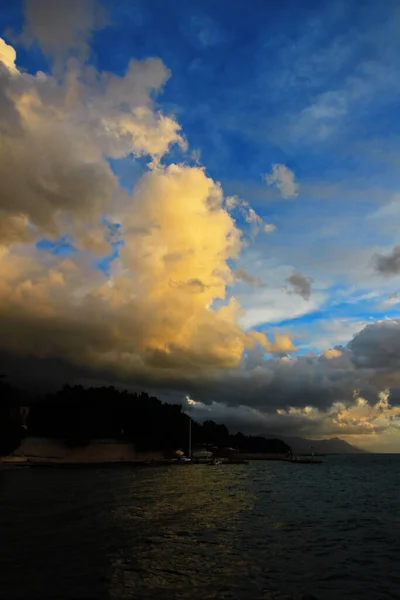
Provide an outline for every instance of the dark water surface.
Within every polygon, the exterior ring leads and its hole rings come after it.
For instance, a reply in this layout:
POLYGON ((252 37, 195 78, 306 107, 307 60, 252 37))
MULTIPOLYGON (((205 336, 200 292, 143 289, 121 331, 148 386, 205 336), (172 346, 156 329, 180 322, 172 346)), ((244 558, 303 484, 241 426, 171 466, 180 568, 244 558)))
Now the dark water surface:
POLYGON ((376 455, 372 456, 328 457, 322 465, 295 465, 276 462, 254 462, 249 465, 165 467, 142 469, 119 468, 97 469, 18 469, 0 472, 0 599, 117 599, 140 598, 205 600, 211 598, 239 599, 296 598, 308 592, 320 600, 355 599, 400 599, 400 455, 376 455))

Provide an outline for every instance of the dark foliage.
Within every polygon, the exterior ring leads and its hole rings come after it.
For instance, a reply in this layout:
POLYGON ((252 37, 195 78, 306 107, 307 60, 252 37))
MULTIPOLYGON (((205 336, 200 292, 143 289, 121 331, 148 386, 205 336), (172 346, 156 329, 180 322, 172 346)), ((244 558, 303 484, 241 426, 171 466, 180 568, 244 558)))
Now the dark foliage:
POLYGON ((12 387, 3 381, 0 381, 0 456, 5 456, 13 452, 20 445, 25 432, 19 421, 19 408, 21 400, 20 394, 12 387))
MULTIPOLYGON (((182 410, 182 405, 164 403, 146 393, 129 393, 125 390, 121 392, 113 387, 86 388, 66 385, 58 392, 38 399, 31 404, 28 422, 28 435, 63 439, 66 444, 71 447, 86 446, 92 439, 107 438, 132 441, 139 451, 154 450, 171 451, 181 448, 187 452, 188 445, 189 417, 182 410)), ((206 421, 202 424, 192 421, 192 439, 193 447, 206 445, 218 448, 234 448, 242 452, 273 453, 288 452, 288 446, 279 440, 270 440, 260 437, 246 436, 240 433, 231 436, 226 426, 212 421, 206 421)))
POLYGON ((162 403, 156 398, 144 393, 132 394, 125 391, 121 392, 112 387, 91 388, 85 389, 81 386, 70 387, 66 385, 62 390, 37 401, 31 407, 28 423, 29 435, 64 438, 69 446, 82 446, 97 438, 108 438, 133 441, 139 450, 158 450, 171 449, 181 445, 184 439, 187 443, 188 417, 182 411, 182 406, 162 403))

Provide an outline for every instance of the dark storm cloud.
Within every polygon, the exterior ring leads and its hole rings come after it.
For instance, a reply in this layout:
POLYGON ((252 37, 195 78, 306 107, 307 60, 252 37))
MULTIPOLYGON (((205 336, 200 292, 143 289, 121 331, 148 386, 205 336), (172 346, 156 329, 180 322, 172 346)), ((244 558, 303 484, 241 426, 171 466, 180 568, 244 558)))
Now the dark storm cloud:
POLYGON ((355 390, 373 405, 377 401, 380 390, 384 388, 390 364, 397 370, 396 351, 388 345, 398 343, 392 327, 378 323, 366 327, 343 349, 341 355, 330 359, 321 356, 263 359, 257 348, 253 351, 256 356, 253 362, 251 350, 237 369, 212 371, 208 374, 191 370, 184 377, 184 368, 174 374, 174 365, 165 364, 163 369, 156 372, 142 364, 131 370, 121 370, 107 369, 100 365, 89 368, 82 365, 74 368, 68 360, 58 361, 57 368, 51 367, 51 361, 25 358, 25 370, 29 380, 29 373, 42 373, 42 380, 46 379, 46 372, 53 381, 61 383, 70 378, 100 381, 121 385, 137 386, 141 388, 157 390, 161 396, 170 395, 177 401, 183 400, 187 394, 207 405, 217 402, 233 407, 243 405, 260 410, 272 411, 309 406, 324 411, 337 401, 347 405, 353 402, 355 390), (378 374, 384 379, 377 388, 374 381, 378 374), (369 342, 380 338, 381 344, 369 342), (388 347, 385 351, 382 346, 387 343, 388 347))
POLYGON ((354 364, 359 368, 394 370, 398 370, 400 366, 400 322, 396 320, 388 320, 375 323, 367 326, 354 336, 352 341, 348 345, 354 364))
POLYGON ((221 403, 215 403, 210 406, 200 404, 184 406, 186 411, 196 420, 201 421, 211 419, 217 422, 223 422, 231 432, 241 431, 251 435, 273 435, 279 432, 280 435, 296 433, 303 435, 310 435, 317 434, 320 428, 320 424, 319 420, 311 420, 306 414, 300 415, 280 415, 276 413, 269 413, 266 411, 255 411, 246 406, 232 407, 228 407, 221 403))
POLYGON ((312 280, 310 278, 306 278, 303 274, 298 271, 294 271, 290 277, 286 279, 292 288, 292 293, 297 294, 304 298, 306 300, 310 299, 311 291, 311 284, 312 280))
POLYGON ((240 430, 246 433, 312 436, 319 435, 363 435, 384 433, 389 427, 394 432, 400 404, 400 385, 391 385, 391 379, 398 371, 393 349, 387 356, 380 345, 396 343, 395 324, 377 323, 364 328, 345 348, 340 348, 341 353, 329 359, 324 356, 303 356, 292 358, 262 360, 258 354, 254 360, 244 361, 237 370, 218 370, 212 375, 189 373, 186 378, 181 375, 174 378, 169 368, 165 366, 165 377, 146 369, 115 374, 113 369, 90 368, 71 364, 66 360, 0 356, 1 370, 20 384, 32 382, 39 389, 51 384, 52 389, 66 382, 88 385, 113 385, 133 391, 146 391, 168 402, 179 403, 197 420, 211 419, 224 423, 233 431, 240 430), (387 406, 381 399, 381 390, 391 387, 387 406), (192 404, 189 398, 195 399, 196 404, 192 404))
POLYGON ((336 402, 352 403, 355 389, 371 403, 377 402, 378 391, 370 382, 371 372, 366 369, 355 369, 349 353, 345 356, 328 360, 324 357, 296 357, 292 359, 272 359, 265 361, 263 365, 247 370, 243 368, 224 374, 208 383, 204 381, 197 391, 197 398, 206 403, 222 402, 230 406, 246 405, 254 408, 275 411, 279 409, 298 408, 309 406, 324 410, 336 402))
POLYGON ((395 246, 392 251, 392 252, 387 255, 377 254, 375 257, 375 264, 376 268, 381 274, 386 275, 395 275, 400 273, 400 246, 395 246))
POLYGON ((259 287, 263 287, 263 284, 260 278, 258 277, 253 276, 244 269, 240 268, 235 271, 235 275, 236 279, 244 281, 246 283, 251 286, 259 287))

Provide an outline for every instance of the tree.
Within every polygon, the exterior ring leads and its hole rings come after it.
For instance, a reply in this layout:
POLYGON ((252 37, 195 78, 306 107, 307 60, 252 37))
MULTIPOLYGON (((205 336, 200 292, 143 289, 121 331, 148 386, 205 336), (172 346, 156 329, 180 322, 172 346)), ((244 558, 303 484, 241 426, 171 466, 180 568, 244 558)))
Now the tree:
POLYGON ((23 438, 25 431, 18 420, 19 414, 19 396, 17 391, 3 381, 0 381, 0 456, 5 456, 10 454, 19 447, 23 438))

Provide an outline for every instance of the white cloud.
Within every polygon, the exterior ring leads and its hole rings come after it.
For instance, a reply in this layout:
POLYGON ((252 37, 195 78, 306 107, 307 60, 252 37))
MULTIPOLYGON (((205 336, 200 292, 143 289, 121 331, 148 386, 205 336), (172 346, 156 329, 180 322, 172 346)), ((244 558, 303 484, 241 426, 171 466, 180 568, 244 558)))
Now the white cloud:
POLYGON ((381 206, 375 211, 368 215, 367 219, 377 219, 381 220, 390 219, 398 219, 400 212, 400 193, 394 193, 386 203, 381 206))
POLYGON ((272 164, 272 172, 264 176, 267 183, 267 185, 276 187, 279 191, 281 196, 286 199, 297 197, 299 190, 299 186, 295 180, 295 176, 292 170, 283 164, 272 164))
POLYGON ((391 294, 380 303, 379 307, 382 308, 387 308, 398 305, 400 302, 400 294, 397 292, 395 292, 391 294))
POLYGON ((256 237, 258 233, 259 233, 263 226, 263 220, 258 214, 250 205, 247 201, 242 199, 237 196, 231 196, 226 198, 225 203, 225 207, 230 213, 234 215, 238 215, 245 220, 246 223, 250 225, 251 237, 256 237))
POLYGON ((270 233, 276 230, 277 229, 276 225, 272 224, 265 224, 264 229, 264 230, 266 233, 270 233))
POLYGON ((361 320, 358 318, 330 318, 318 322, 312 335, 310 341, 313 347, 321 349, 327 349, 339 345, 346 344, 356 333, 369 324, 369 320, 361 320))
POLYGON ((326 298, 325 294, 319 293, 314 293, 312 297, 308 300, 295 295, 290 295, 282 288, 267 288, 259 290, 256 294, 249 295, 238 293, 236 294, 243 308, 243 314, 240 318, 240 322, 244 327, 248 328, 267 323, 271 324, 286 320, 290 320, 313 312, 322 306, 326 298))

